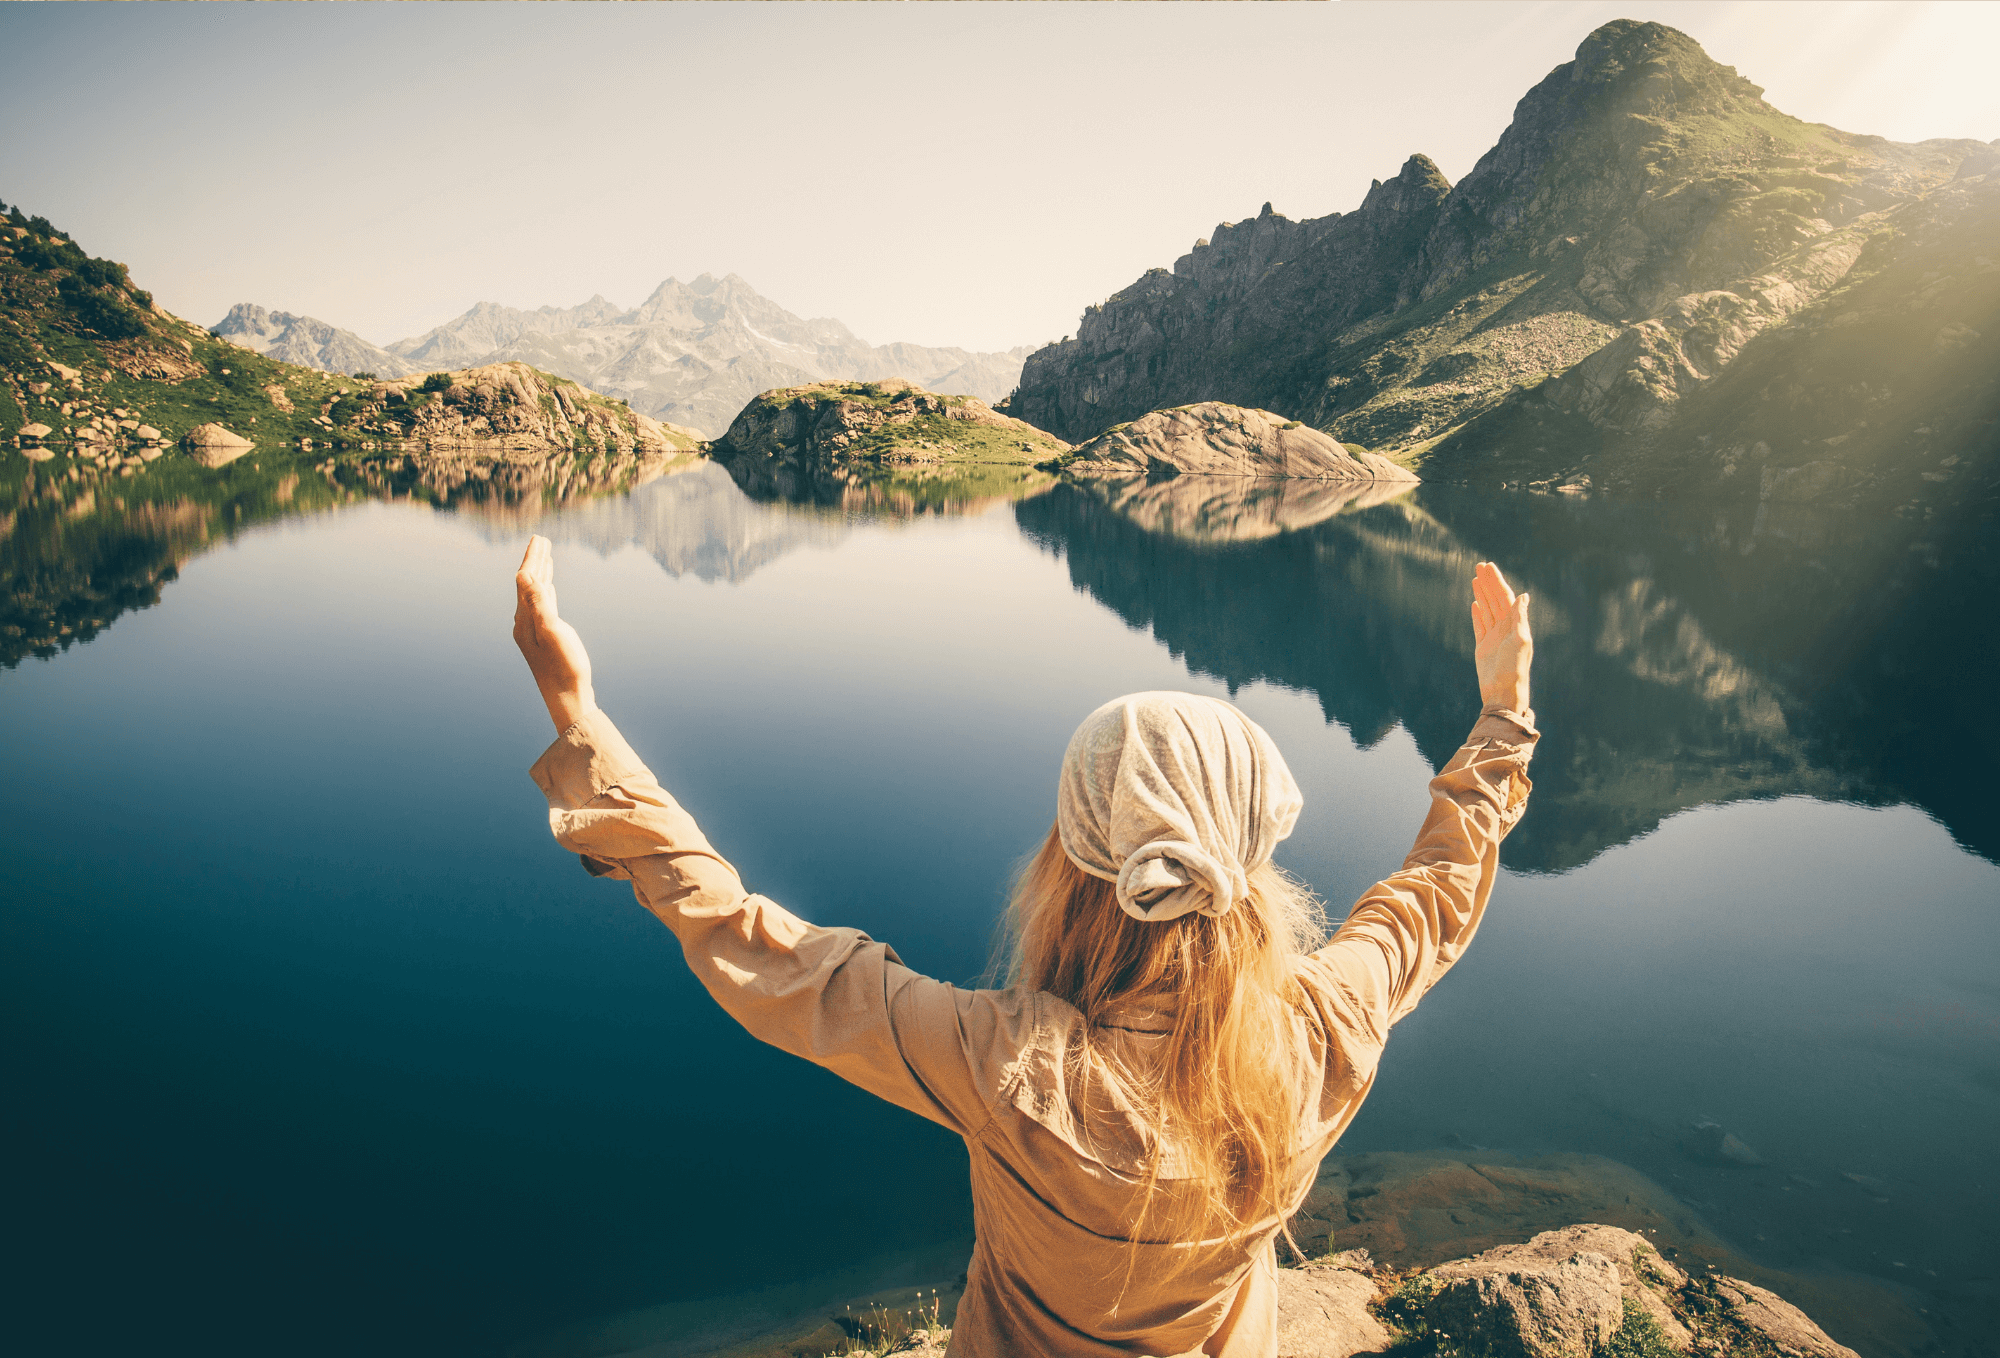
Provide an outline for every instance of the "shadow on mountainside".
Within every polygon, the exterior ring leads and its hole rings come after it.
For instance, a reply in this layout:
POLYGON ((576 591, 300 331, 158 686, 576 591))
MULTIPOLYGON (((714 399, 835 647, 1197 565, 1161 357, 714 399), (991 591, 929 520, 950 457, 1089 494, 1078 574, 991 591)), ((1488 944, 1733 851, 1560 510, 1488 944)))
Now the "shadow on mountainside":
POLYGON ((1535 599, 1537 707, 1544 736, 1535 764, 1535 808, 1503 846, 1503 861, 1514 868, 1560 872, 1650 831, 1664 819, 1694 805, 1795 794, 1872 804, 1916 802, 1972 849, 2000 860, 1993 794, 1982 773, 2000 753, 1984 712, 1984 686, 1967 680, 2000 661, 1991 632, 1964 625, 2000 585, 1992 525, 1973 521, 1922 526, 1773 504, 1734 511, 1425 485, 1409 497, 1252 541, 1196 542, 1142 528, 1082 488, 1065 485, 1014 507, 1023 531, 1066 561, 1075 584, 1165 645, 1191 669, 1237 687, 1262 680, 1315 693, 1325 714, 1367 747, 1401 723, 1435 767, 1456 749, 1472 719, 1470 630, 1461 601, 1476 561, 1493 558, 1535 599))

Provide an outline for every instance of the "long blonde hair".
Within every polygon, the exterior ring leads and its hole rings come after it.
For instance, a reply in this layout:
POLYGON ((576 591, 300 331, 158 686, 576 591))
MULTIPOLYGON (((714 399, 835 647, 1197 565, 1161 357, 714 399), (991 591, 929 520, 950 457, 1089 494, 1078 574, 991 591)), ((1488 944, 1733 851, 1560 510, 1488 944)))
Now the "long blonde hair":
POLYGON ((1130 1234, 1136 1246, 1142 1234, 1178 1244, 1231 1243, 1282 1211, 1300 1136, 1303 1025, 1296 1020, 1306 1001, 1290 964, 1325 941, 1326 922, 1321 906, 1308 890, 1268 863, 1249 873, 1249 898, 1217 917, 1194 913, 1163 922, 1137 920, 1120 909, 1114 885, 1082 871, 1070 860, 1055 828, 1016 878, 1006 918, 1005 982, 1046 992, 1074 1006, 1085 1020, 1065 1056, 1065 1076, 1073 1108, 1084 1108, 1092 1079, 1116 1086, 1117 1101, 1140 1112, 1155 1130, 1138 1193, 1139 1209, 1130 1234), (1135 1070, 1091 1035, 1111 1006, 1131 998, 1154 1000, 1174 1013, 1157 1062, 1135 1070), (1156 1193, 1170 1152, 1178 1192, 1156 1193))

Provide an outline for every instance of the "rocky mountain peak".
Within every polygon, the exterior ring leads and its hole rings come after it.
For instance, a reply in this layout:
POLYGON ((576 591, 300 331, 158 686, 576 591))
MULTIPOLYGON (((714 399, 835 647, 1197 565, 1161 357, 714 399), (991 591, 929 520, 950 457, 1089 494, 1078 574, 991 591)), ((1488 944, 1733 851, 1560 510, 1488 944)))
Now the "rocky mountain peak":
POLYGON ((1360 210, 1364 212, 1401 213, 1434 208, 1451 193, 1451 184, 1430 158, 1420 153, 1411 155, 1396 176, 1387 182, 1374 180, 1360 210))

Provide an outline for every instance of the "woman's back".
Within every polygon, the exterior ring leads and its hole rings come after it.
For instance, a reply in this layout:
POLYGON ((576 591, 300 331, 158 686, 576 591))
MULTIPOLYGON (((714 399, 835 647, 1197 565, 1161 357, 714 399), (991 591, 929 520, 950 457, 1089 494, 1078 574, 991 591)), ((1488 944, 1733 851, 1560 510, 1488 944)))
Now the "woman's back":
MULTIPOLYGON (((1317 1164, 1366 1098, 1388 1030, 1458 957, 1479 923, 1497 868, 1497 845, 1524 807, 1535 728, 1525 706, 1525 657, 1517 702, 1490 701, 1466 744, 1431 783, 1432 807, 1405 866, 1359 900, 1329 944, 1299 952, 1268 850, 1291 826, 1282 785, 1239 743, 1193 743, 1200 802, 1117 812, 1112 799, 1056 851, 1099 880, 1115 860, 1118 925, 1075 884, 1046 898, 1043 963, 1010 989, 964 990, 911 972, 890 948, 853 929, 817 927, 752 894, 591 702, 580 644, 557 665, 536 649, 573 644, 533 579, 538 540, 523 568, 521 639, 561 734, 531 772, 549 800, 552 831, 594 874, 632 881, 638 899, 678 936, 691 971, 750 1033, 961 1134, 969 1147, 977 1239, 951 1347, 959 1355, 1205 1354, 1271 1358, 1276 1337, 1274 1237, 1308 1191, 1317 1164), (1234 820, 1212 802, 1241 802, 1234 820)), ((1154 771, 1098 783, 1144 800, 1172 792, 1154 771)), ((1515 613, 1525 642, 1525 599, 1515 613)))

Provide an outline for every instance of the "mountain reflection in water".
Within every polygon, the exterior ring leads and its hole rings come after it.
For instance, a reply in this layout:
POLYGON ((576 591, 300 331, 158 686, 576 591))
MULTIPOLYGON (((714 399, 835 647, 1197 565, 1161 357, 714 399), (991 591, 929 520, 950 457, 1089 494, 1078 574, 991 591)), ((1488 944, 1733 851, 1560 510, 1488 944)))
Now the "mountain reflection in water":
POLYGON ((2000 823, 1989 778, 1997 742, 1982 702, 2000 653, 1987 605, 1998 585, 1991 524, 1933 527, 1863 522, 1796 506, 1681 506, 1423 486, 1383 504, 1361 497, 1314 524, 1275 521, 1249 487, 1234 488, 1250 527, 1234 533, 1216 510, 1215 478, 1180 477, 1131 496, 1067 484, 1015 506, 1022 530, 1065 560, 1074 584, 1167 646, 1191 668, 1236 688, 1261 680, 1315 693, 1325 714, 1368 747, 1402 724, 1435 766, 1463 739, 1471 634, 1460 603, 1475 562, 1492 558, 1533 598, 1537 641, 1535 696, 1545 734, 1535 761, 1536 806, 1502 849, 1509 867, 1553 871, 1574 867, 1695 805, 1792 794, 1873 804, 1915 801, 1987 858, 2000 858, 2000 823))

